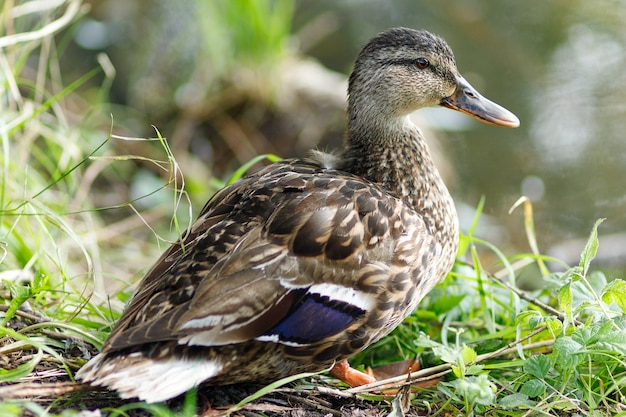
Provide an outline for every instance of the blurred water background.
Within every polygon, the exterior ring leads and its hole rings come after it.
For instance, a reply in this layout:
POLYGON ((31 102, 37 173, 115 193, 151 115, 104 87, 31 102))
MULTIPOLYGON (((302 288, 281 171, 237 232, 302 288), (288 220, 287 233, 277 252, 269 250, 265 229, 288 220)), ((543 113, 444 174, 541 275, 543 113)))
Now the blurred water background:
MULTIPOLYGON (((105 52, 116 69, 102 121, 103 132, 113 116, 113 132, 133 136, 154 136, 153 125, 168 139, 183 170, 197 209, 212 192, 210 177, 223 177, 257 154, 272 152, 284 157, 304 154, 310 147, 335 148, 341 145, 346 78, 359 47, 375 34, 391 26, 422 28, 439 34, 453 47, 461 73, 487 97, 513 111, 521 119, 521 127, 513 130, 491 127, 445 109, 422 111, 416 116, 421 126, 438 139, 436 145, 446 177, 466 228, 482 195, 487 199, 478 235, 512 251, 530 252, 524 232, 522 211, 507 212, 522 194, 532 199, 540 249, 574 265, 596 218, 608 218, 600 229, 600 261, 603 266, 623 271, 626 259, 626 0, 531 0, 512 2, 481 0, 420 1, 354 0, 245 1, 104 0, 87 2, 92 7, 66 38, 67 50, 61 63, 66 73, 94 68, 98 54, 105 52)), ((132 174, 130 193, 140 193, 159 173, 142 166, 132 174)), ((110 204, 127 197, 109 191, 101 204, 110 204)), ((130 149, 136 153, 150 154, 150 149, 130 149)))

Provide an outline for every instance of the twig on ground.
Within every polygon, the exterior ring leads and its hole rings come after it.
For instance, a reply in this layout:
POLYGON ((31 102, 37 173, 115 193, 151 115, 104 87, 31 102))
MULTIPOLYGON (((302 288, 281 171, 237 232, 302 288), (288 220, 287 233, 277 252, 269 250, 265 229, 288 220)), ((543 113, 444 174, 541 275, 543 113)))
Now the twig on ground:
MULTIPOLYGON (((385 389, 392 387, 398 387, 417 383, 442 377, 452 371, 452 364, 444 364, 420 370, 419 371, 382 380, 369 384, 349 389, 345 392, 352 393, 358 393, 375 391, 384 386, 385 389)), ((469 366, 480 363, 480 362, 500 356, 508 355, 517 351, 516 345, 546 330, 548 326, 541 326, 523 338, 515 341, 493 352, 480 355, 473 362, 466 364, 469 366)), ((539 342, 526 344, 522 346, 522 350, 533 350, 553 346, 554 340, 548 340, 539 342)))

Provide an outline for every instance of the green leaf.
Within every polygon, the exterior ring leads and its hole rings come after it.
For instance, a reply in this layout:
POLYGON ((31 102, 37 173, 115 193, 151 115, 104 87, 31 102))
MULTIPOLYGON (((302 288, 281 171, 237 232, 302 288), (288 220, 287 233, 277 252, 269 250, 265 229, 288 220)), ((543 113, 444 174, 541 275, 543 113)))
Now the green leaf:
POLYGON ((613 302, 622 310, 622 312, 626 313, 626 281, 619 279, 615 279, 609 283, 603 288, 601 296, 602 299, 605 303, 610 304, 613 302))
POLYGON ((430 337, 423 332, 419 334, 418 338, 413 341, 416 346, 433 349, 437 347, 443 346, 442 344, 431 339, 430 338, 430 337))
POLYGON ((522 408, 526 408, 534 406, 535 402, 529 399, 528 396, 522 393, 514 393, 504 397, 499 401, 499 405, 504 409, 515 410, 522 408))
POLYGON ((598 336, 596 345, 594 346, 594 350, 601 350, 606 351, 615 352, 621 355, 626 355, 626 330, 622 329, 618 330, 614 330, 609 332, 600 333, 598 336))
POLYGON ((545 323, 548 327, 553 335, 559 335, 561 332, 563 327, 563 323, 559 320, 553 317, 551 318, 546 318, 545 323))
POLYGON ((457 379, 465 377, 463 370, 459 366, 455 364, 451 364, 451 369, 453 373, 453 374, 457 379))
POLYGON ((591 261, 595 258, 599 244, 598 239, 597 228, 605 219, 602 218, 596 221, 591 232, 588 240, 581 254, 580 262, 580 266, 582 269, 582 275, 586 277, 591 261))
POLYGON ((471 348, 465 345, 461 351, 461 356, 463 360, 464 363, 467 364, 476 360, 477 356, 477 354, 474 349, 471 348))
POLYGON ((438 315, 444 314, 448 312, 459 305, 466 295, 451 295, 445 294, 436 298, 431 308, 438 315))
POLYGON ((455 380, 452 383, 456 390, 456 393, 469 402, 485 405, 490 405, 494 403, 495 397, 496 387, 488 378, 487 374, 482 374, 478 376, 467 377, 455 380))
POLYGON ((8 287, 11 295, 11 299, 7 310, 4 318, 1 325, 4 326, 12 319, 17 311, 33 294, 30 286, 25 286, 21 285, 8 281, 3 281, 4 285, 8 287))
POLYGON ((578 353, 585 347, 570 337, 562 336, 555 341, 554 348, 557 358, 557 362, 561 368, 570 369, 576 367, 582 359, 578 353))
POLYGON ((443 361, 447 363, 456 364, 458 363, 460 356, 458 350, 447 346, 441 345, 433 347, 433 353, 437 356, 443 361))
POLYGON ((577 282, 583 278, 584 276, 584 272, 582 267, 577 265, 565 272, 565 276, 572 282, 577 282))
POLYGON ((542 395, 545 391, 545 386, 543 382, 538 379, 533 378, 525 382, 522 386, 520 392, 531 398, 538 397, 542 395))
MULTIPOLYGON (((467 364, 476 360, 477 356, 476 352, 471 348, 465 345, 463 348, 451 347, 439 344, 439 345, 433 347, 433 353, 443 361, 451 364, 452 371, 457 378, 461 378, 467 375, 467 371, 466 364, 467 364)), ((472 367, 472 373, 476 373, 480 370, 475 367, 472 367)))
POLYGON ((575 354, 579 352, 585 346, 580 343, 573 339, 574 338, 564 336, 559 338, 555 342, 555 349, 562 355, 566 356, 575 354))
POLYGON ((549 357, 543 354, 537 354, 527 359, 524 363, 523 368, 525 372, 535 377, 540 379, 544 379, 548 374, 552 366, 551 361, 549 357))
POLYGON ((566 283, 559 291, 558 296, 558 300, 561 311, 563 311, 570 320, 571 321, 573 320, 572 313, 572 301, 571 282, 566 283))
POLYGON ((603 330, 603 326, 595 325, 577 328, 570 336, 573 340, 582 345, 586 347, 594 343, 596 343, 599 333, 604 331, 604 332, 612 330, 609 322, 609 327, 603 330))
POLYGON ((516 325, 520 325, 522 326, 527 325, 531 331, 536 328, 540 325, 545 325, 549 328, 553 335, 557 335, 561 332, 562 328, 562 322, 557 318, 553 316, 545 316, 541 315, 538 311, 531 310, 529 311, 524 311, 517 315, 515 323, 516 325))
POLYGON ((465 371, 465 375, 477 375, 483 372, 485 367, 484 365, 472 365, 468 367, 467 367, 465 371))
POLYGON ((530 330, 533 330, 537 328, 537 327, 545 322, 545 317, 544 317, 539 314, 532 316, 528 321, 528 323, 530 330))
POLYGON ((521 311, 516 317, 515 320, 515 324, 519 326, 520 325, 528 325, 531 329, 531 330, 535 328, 539 322, 535 319, 542 319, 541 315, 538 311, 532 310, 521 311))

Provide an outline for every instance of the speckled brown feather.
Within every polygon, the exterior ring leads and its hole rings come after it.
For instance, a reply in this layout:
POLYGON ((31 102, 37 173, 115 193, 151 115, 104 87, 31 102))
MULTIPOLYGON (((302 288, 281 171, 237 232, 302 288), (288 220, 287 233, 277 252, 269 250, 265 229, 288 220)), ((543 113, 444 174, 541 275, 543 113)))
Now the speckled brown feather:
MULTIPOLYGON (((103 351, 112 351, 149 343, 182 338, 198 330, 186 331, 180 327, 189 320, 211 315, 231 316, 234 325, 262 316, 268 306, 278 305, 286 290, 279 280, 289 281, 290 285, 305 287, 317 282, 335 282, 355 287, 365 292, 381 292, 381 282, 373 281, 372 271, 362 267, 378 262, 389 263, 409 272, 408 264, 415 273, 422 270, 398 242, 402 235, 420 236, 422 241, 429 239, 424 223, 400 199, 386 195, 379 187, 349 174, 325 169, 308 162, 292 160, 273 165, 221 191, 208 203, 183 243, 171 247, 141 283, 138 291, 107 341, 103 351), (245 286, 250 295, 242 308, 242 290, 245 286), (172 279, 163 279, 164 274, 172 279)), ((231 343, 244 341, 260 335, 282 317, 278 314, 273 320, 265 316, 248 329, 249 333, 232 334, 231 343)), ((390 279, 386 270, 380 281, 390 279)), ((412 282, 410 287, 419 287, 421 282, 412 282)), ((372 333, 368 338, 375 339, 377 335, 372 333)), ((226 319, 224 332, 230 323, 226 319)), ((404 286, 396 283, 405 292, 404 286)))
POLYGON ((142 357, 156 359, 175 355, 191 358, 225 357, 224 371, 207 382, 214 384, 273 380, 293 373, 317 370, 352 355, 389 332, 414 308, 416 303, 440 278, 441 272, 434 263, 421 263, 442 252, 442 246, 431 237, 423 220, 400 199, 389 195, 378 186, 348 173, 323 168, 311 161, 287 160, 268 167, 222 190, 208 203, 183 243, 172 246, 146 276, 102 350, 109 363, 129 367, 137 357, 127 358, 129 352, 143 352, 142 357), (280 320, 288 307, 280 308, 282 298, 290 295, 281 281, 288 281, 290 286, 306 287, 316 282, 334 282, 376 295, 377 305, 344 331, 318 342, 301 347, 253 341, 280 320), (184 329, 183 325, 191 320, 218 315, 225 318, 211 347, 178 343, 212 326, 184 329), (233 358, 240 358, 243 352, 264 364, 259 368, 239 367, 233 358), (414 249, 417 241, 428 251, 428 255, 414 249))

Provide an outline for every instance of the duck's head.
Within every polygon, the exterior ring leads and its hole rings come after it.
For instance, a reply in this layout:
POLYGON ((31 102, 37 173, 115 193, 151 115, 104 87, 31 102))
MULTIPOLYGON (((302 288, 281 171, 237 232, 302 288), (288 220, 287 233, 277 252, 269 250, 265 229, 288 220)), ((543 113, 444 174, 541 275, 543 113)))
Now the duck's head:
POLYGON ((518 127, 519 119, 512 113, 482 96, 460 75, 451 49, 443 39, 428 32, 404 28, 393 28, 381 33, 369 41, 358 55, 349 83, 349 116, 352 120, 367 118, 395 118, 404 116, 422 107, 435 106, 444 106, 467 114, 485 123, 507 127, 518 127))

